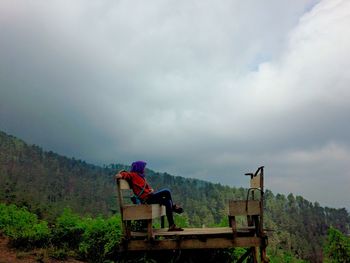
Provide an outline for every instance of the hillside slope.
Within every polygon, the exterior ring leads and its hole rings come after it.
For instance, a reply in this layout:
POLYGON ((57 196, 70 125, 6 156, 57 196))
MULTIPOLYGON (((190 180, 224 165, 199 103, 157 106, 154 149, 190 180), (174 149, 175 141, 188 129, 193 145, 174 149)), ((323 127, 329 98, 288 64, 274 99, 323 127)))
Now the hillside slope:
MULTIPOLYGON (((57 217, 65 207, 70 207, 73 211, 82 215, 100 215, 109 216, 118 211, 115 193, 114 174, 119 170, 129 168, 124 165, 114 164, 104 167, 92 165, 80 160, 71 159, 52 152, 45 152, 39 146, 29 145, 17 138, 0 131, 0 202, 11 203, 26 207, 40 217, 50 221, 57 217)), ((275 230, 271 233, 270 244, 271 253, 279 253, 280 248, 303 258, 315 259, 322 258, 322 247, 327 230, 331 225, 345 233, 350 230, 350 218, 347 210, 322 207, 317 203, 311 203, 300 196, 275 194, 266 189, 265 196, 265 226, 275 230)), ((227 224, 227 203, 229 199, 244 199, 248 189, 231 187, 195 179, 191 179, 147 170, 147 176, 153 188, 166 187, 172 188, 174 199, 182 204, 185 210, 183 217, 192 226, 227 224)))

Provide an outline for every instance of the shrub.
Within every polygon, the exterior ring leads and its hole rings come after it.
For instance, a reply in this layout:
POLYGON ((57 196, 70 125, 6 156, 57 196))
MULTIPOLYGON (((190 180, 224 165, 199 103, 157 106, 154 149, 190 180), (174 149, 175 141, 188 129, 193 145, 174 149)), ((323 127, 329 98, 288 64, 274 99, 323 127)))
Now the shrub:
POLYGON ((66 208, 60 216, 56 220, 56 224, 52 228, 52 236, 51 241, 54 246, 73 249, 77 249, 79 246, 79 244, 82 240, 82 236, 84 232, 84 226, 83 221, 78 215, 73 213, 70 208, 66 208))
POLYGON ((326 256, 330 259, 330 262, 336 262, 334 263, 343 262, 350 262, 350 238, 346 236, 340 231, 336 228, 330 227, 328 231, 328 234, 326 242, 324 248, 326 256))
POLYGON ((19 208, 14 205, 8 205, 0 204, 0 228, 5 235, 9 237, 12 245, 16 247, 35 247, 42 246, 46 245, 49 239, 50 233, 50 229, 49 229, 46 221, 39 221, 36 215, 31 213, 25 208, 19 208))
POLYGON ((30 213, 24 208, 19 208, 14 205, 8 205, 0 204, 0 232, 9 237, 12 245, 16 247, 28 248, 39 247, 44 247, 48 248, 49 256, 61 260, 73 255, 77 255, 86 260, 92 262, 103 262, 112 261, 118 258, 118 248, 121 238, 121 221, 120 216, 114 216, 107 219, 100 217, 94 219, 90 218, 82 218, 69 209, 65 209, 61 216, 57 218, 55 223, 50 230, 46 221, 40 221, 35 214, 30 213))
POLYGON ((118 246, 120 242, 121 238, 120 216, 114 216, 106 220, 100 217, 95 219, 89 218, 84 219, 84 225, 85 231, 83 235, 83 239, 79 246, 79 252, 82 258, 89 261, 94 262, 103 262, 106 260, 116 258, 118 253, 118 246))

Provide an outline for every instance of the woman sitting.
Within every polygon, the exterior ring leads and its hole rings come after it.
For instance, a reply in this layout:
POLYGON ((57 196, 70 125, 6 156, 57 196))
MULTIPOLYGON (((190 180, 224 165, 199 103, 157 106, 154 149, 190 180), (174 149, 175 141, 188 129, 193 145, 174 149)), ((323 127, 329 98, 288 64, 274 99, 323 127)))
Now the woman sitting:
POLYGON ((140 199, 142 203, 151 204, 160 204, 166 206, 166 214, 169 226, 168 231, 183 231, 183 228, 177 227, 174 221, 173 216, 173 212, 182 213, 183 209, 179 206, 173 203, 171 192, 170 190, 166 188, 155 191, 153 190, 146 180, 145 175, 145 168, 147 163, 143 161, 137 161, 132 163, 130 172, 126 171, 122 171, 117 174, 116 179, 123 179, 127 180, 130 184, 133 191, 136 197, 140 199))

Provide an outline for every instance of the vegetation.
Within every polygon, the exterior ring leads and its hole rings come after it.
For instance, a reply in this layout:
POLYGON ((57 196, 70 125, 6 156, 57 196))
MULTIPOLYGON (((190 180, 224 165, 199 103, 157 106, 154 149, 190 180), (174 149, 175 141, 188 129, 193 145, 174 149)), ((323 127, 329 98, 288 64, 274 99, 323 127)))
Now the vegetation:
MULTIPOLYGON (((80 258, 92 258, 96 255, 103 258, 112 258, 116 252, 110 248, 118 243, 119 231, 118 207, 113 176, 116 172, 130 167, 124 165, 114 164, 102 167, 88 164, 83 161, 67 158, 52 152, 46 152, 36 145, 32 146, 12 136, 0 132, 0 202, 8 205, 1 205, 2 212, 0 226, 2 232, 11 238, 13 245, 18 246, 25 244, 32 246, 53 246, 57 257, 64 255, 70 247, 80 258), (7 221, 10 213, 12 221, 7 221), (93 245, 88 241, 94 240, 93 245)), ((323 250, 328 231, 332 227, 344 234, 349 233, 350 219, 347 210, 322 207, 317 203, 311 203, 300 196, 275 194, 266 189, 265 194, 265 227, 272 229, 269 235, 269 254, 272 262, 302 262, 302 258, 315 263, 323 259, 323 250)), ((199 180, 180 177, 148 170, 147 175, 153 188, 168 187, 172 189, 174 200, 180 201, 186 212, 176 220, 183 226, 209 226, 227 225, 228 199, 246 199, 247 189, 231 187, 199 180)))
POLYGON ((17 247, 33 247, 43 245, 47 243, 50 235, 50 231, 48 227, 47 222, 38 220, 36 215, 29 212, 24 208, 18 208, 14 205, 7 206, 3 204, 0 204, 0 229, 6 236, 10 237, 13 245, 17 247))
POLYGON ((350 262, 350 237, 348 237, 341 233, 341 231, 340 231, 335 228, 331 227, 330 229, 329 227, 328 233, 327 240, 325 244, 325 250, 326 262, 332 263, 349 262, 350 262))
MULTIPOLYGON (((125 255, 119 252, 119 246, 121 239, 121 220, 118 215, 105 219, 101 217, 93 218, 80 216, 67 209, 54 221, 56 222, 48 227, 48 223, 43 220, 38 220, 35 214, 31 213, 25 208, 21 208, 14 205, 10 205, 0 204, 0 231, 9 237, 13 247, 22 249, 45 248, 50 257, 59 260, 65 260, 68 256, 89 262, 235 262, 246 250, 242 248, 230 249, 224 249, 212 251, 202 251, 198 254, 190 250, 180 252, 168 251, 159 252, 154 253, 150 252, 145 254, 125 255)), ((298 260, 290 254, 273 255, 271 262, 291 262, 300 263, 305 261, 298 260)), ((183 226, 188 226, 185 221, 180 221, 183 226)), ((182 218, 178 216, 177 219, 182 218)))
POLYGON ((25 249, 32 248, 46 248, 50 251, 51 257, 58 259, 65 259, 68 255, 72 255, 80 259, 92 262, 103 262, 117 258, 117 249, 121 239, 120 218, 118 215, 105 219, 101 217, 94 218, 86 217, 83 218, 74 213, 69 209, 65 209, 63 213, 56 219, 55 223, 49 227, 47 222, 43 220, 38 220, 36 215, 27 211, 25 208, 20 208, 14 205, 8 205, 0 204, 0 231, 5 235, 9 237, 13 247, 25 249))

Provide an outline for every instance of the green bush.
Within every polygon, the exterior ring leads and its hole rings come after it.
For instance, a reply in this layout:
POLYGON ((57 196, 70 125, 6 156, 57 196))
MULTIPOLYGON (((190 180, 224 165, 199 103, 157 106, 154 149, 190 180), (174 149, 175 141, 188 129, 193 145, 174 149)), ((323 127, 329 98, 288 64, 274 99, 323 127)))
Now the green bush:
POLYGON ((120 244, 121 234, 120 216, 114 216, 107 219, 100 217, 94 219, 90 218, 82 218, 69 209, 65 209, 63 213, 57 218, 55 224, 49 228, 47 222, 38 220, 37 216, 27 211, 26 208, 20 208, 14 205, 10 205, 0 204, 0 232, 9 237, 12 244, 16 247, 30 248, 35 247, 47 247, 49 244, 49 250, 51 250, 50 256, 59 259, 65 259, 70 252, 77 253, 83 259, 93 262, 104 262, 108 260, 112 260, 118 258, 118 245, 120 244))
POLYGON ((45 246, 48 242, 50 235, 50 230, 48 226, 46 221, 40 221, 35 214, 30 213, 26 208, 19 208, 14 205, 8 205, 0 204, 0 228, 3 233, 10 238, 11 244, 16 247, 36 247, 45 246))
POLYGON ((85 232, 84 232, 82 241, 79 246, 79 252, 82 258, 89 261, 94 262, 103 262, 106 260, 116 258, 118 253, 118 246, 121 239, 120 216, 114 216, 106 220, 100 217, 95 219, 89 218, 85 218, 83 223, 84 225, 85 232))
POLYGON ((85 232, 83 221, 79 215, 75 214, 67 207, 60 216, 56 220, 56 224, 52 228, 52 232, 51 243, 55 246, 63 248, 78 249, 79 245, 82 240, 83 233, 85 232))
POLYGON ((187 216, 186 215, 182 215, 174 214, 174 219, 177 226, 184 228, 189 227, 189 221, 187 216))
POLYGON ((324 248, 326 256, 328 257, 327 262, 337 263, 340 262, 350 262, 350 238, 346 236, 340 231, 336 228, 330 227, 328 231, 328 234, 326 242, 324 248))

